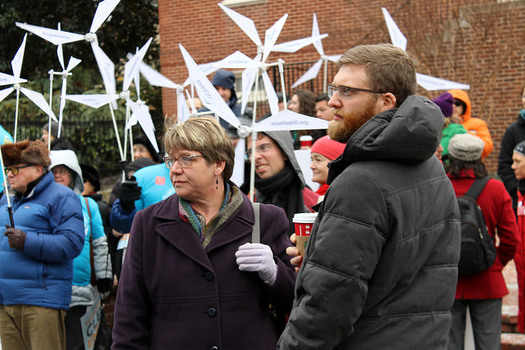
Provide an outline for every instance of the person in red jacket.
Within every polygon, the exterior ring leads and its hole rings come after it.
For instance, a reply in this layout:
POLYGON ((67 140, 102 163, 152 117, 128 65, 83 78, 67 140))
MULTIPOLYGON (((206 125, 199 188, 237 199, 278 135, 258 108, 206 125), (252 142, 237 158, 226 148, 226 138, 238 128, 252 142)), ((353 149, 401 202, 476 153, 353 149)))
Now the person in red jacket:
POLYGON ((525 232, 525 208, 524 204, 525 190, 525 140, 515 145, 512 158, 513 162, 511 166, 512 169, 518 182, 517 193, 517 221, 521 240, 515 256, 515 261, 518 278, 519 311, 518 316, 518 323, 517 325, 520 332, 525 332, 525 244, 524 236, 525 232))
MULTIPOLYGON (((471 317, 476 350, 487 349, 500 349, 502 299, 508 292, 502 271, 507 262, 513 259, 519 242, 519 235, 511 199, 502 182, 490 178, 476 201, 482 210, 489 233, 495 239, 496 233, 500 244, 496 246, 497 256, 493 265, 486 270, 476 274, 458 276, 457 286, 454 305, 452 309, 452 324, 449 339, 449 350, 456 349, 463 349, 465 330, 466 312, 468 307, 471 317)), ((467 133, 455 135, 449 142, 449 163, 446 168, 447 173, 451 181, 457 197, 463 196, 471 186, 475 179, 484 177, 489 174, 481 160, 484 144, 481 139, 467 133)))

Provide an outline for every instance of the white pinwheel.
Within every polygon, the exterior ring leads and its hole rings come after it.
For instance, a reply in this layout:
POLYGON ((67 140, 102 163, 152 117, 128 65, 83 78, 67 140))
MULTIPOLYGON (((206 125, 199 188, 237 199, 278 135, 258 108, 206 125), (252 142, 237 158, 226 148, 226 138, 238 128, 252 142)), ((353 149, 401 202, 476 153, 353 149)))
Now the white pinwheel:
MULTIPOLYGON (((243 125, 224 101, 215 88, 200 69, 193 59, 183 46, 179 44, 180 49, 189 73, 189 77, 203 104, 221 118, 237 129, 240 140, 236 148, 236 159, 234 173, 239 177, 233 181, 240 185, 244 179, 244 175, 240 167, 244 168, 242 157, 244 154, 245 138, 251 134, 253 143, 251 152, 255 152, 255 144, 257 137, 257 132, 269 131, 286 130, 326 129, 328 126, 328 122, 318 118, 306 116, 287 110, 278 112, 258 123, 253 120, 250 126, 243 125)), ((255 163, 252 161, 250 173, 250 197, 253 201, 254 176, 255 170, 255 163)))
POLYGON ((49 105, 46 101, 42 94, 20 86, 21 83, 27 82, 27 80, 20 77, 25 49, 27 36, 26 34, 11 63, 13 75, 9 75, 4 73, 0 73, 0 85, 13 85, 0 91, 0 102, 8 96, 16 89, 15 121, 13 138, 16 143, 17 137, 18 116, 20 91, 41 109, 45 113, 51 118, 57 122, 57 119, 49 105))
MULTIPOLYGON (((416 73, 418 84, 427 90, 431 91, 436 90, 440 90, 459 89, 468 90, 470 89, 470 85, 443 79, 419 73, 416 73)), ((385 7, 382 7, 382 12, 385 19, 391 40, 393 45, 406 51, 407 44, 407 40, 385 7)))
MULTIPOLYGON (((300 39, 301 40, 309 39, 308 43, 312 43, 320 56, 320 59, 301 76, 292 86, 293 89, 305 82, 316 78, 322 66, 324 65, 323 88, 326 93, 327 85, 327 77, 328 71, 327 67, 328 61, 335 62, 338 60, 341 55, 325 55, 322 43, 322 39, 328 36, 328 34, 320 34, 318 23, 316 14, 314 12, 313 16, 312 33, 310 38, 300 39)), ((296 46, 292 45, 295 41, 275 45, 273 51, 284 52, 296 52, 300 47, 296 48, 296 46)))

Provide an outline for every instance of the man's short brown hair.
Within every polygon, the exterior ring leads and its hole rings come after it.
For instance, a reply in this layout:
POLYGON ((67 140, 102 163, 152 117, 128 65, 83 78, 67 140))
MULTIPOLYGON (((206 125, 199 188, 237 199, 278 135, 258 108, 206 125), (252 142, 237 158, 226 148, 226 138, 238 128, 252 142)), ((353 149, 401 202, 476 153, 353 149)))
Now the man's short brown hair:
POLYGON ((409 95, 414 95, 417 89, 417 82, 414 62, 405 51, 390 44, 377 44, 375 45, 361 45, 353 47, 343 54, 338 61, 338 67, 347 64, 365 66, 371 89, 381 91, 393 93, 396 98, 396 106, 399 106, 409 95))

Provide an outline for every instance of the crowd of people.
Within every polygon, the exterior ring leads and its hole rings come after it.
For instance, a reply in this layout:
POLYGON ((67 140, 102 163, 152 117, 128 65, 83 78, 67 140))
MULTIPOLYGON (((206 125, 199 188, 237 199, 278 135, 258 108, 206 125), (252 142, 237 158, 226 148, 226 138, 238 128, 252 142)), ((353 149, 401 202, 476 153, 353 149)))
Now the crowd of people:
MULTIPOLYGON (((204 107, 198 112, 210 114, 167 126, 163 136, 163 151, 158 153, 144 134, 133 138, 133 156, 105 202, 101 194, 101 175, 92 164, 80 164, 72 145, 64 136, 57 138, 57 123, 43 125, 42 140, 14 142, 7 131, 0 127, 0 142, 7 186, 0 200, 0 338, 5 349, 84 349, 86 329, 83 322, 92 306, 112 292, 116 292, 112 349, 148 348, 269 349, 463 349, 467 307, 470 313, 476 349, 496 349, 500 343, 502 299, 508 292, 501 270, 512 258, 516 261, 520 291, 518 328, 525 330, 525 250, 521 244, 524 231, 525 159, 525 86, 521 94, 524 108, 502 138, 497 179, 489 179, 477 199, 489 233, 496 243, 497 258, 487 270, 474 274, 457 276, 461 246, 461 219, 457 201, 478 180, 489 176, 483 161, 495 148, 486 122, 472 115, 472 104, 465 90, 449 90, 432 100, 418 95, 414 63, 406 52, 388 44, 355 46, 339 59, 338 70, 326 92, 319 95, 300 89, 294 91, 286 107, 294 112, 330 121, 328 130, 259 132, 254 143, 247 137, 245 164, 255 163, 254 193, 246 182, 240 186, 232 181, 237 134, 204 107), (294 214, 316 212, 317 216, 303 257, 295 246, 294 214), (294 151, 300 148, 300 136, 312 137, 310 173, 303 172, 294 151), (307 178, 320 186, 315 189, 309 188, 307 178)), ((235 75, 220 69, 211 80, 221 96, 239 119, 250 117, 241 113, 235 90, 235 75)))

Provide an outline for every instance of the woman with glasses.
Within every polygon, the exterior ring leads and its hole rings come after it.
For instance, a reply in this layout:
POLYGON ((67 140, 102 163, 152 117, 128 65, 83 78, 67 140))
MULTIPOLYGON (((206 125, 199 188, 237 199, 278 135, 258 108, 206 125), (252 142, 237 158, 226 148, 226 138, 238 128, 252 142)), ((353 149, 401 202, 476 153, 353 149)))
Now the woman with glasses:
POLYGON ((484 147, 482 155, 482 159, 486 158, 493 150, 493 142, 487 124, 483 119, 472 116, 472 107, 470 99, 468 95, 465 91, 457 89, 447 91, 453 96, 454 100, 452 115, 453 118, 459 119, 461 124, 465 128, 467 132, 480 138, 484 143, 484 147))
POLYGON ((248 148, 247 155, 251 161, 255 162, 255 180, 254 178, 255 189, 254 198, 256 202, 276 205, 284 209, 289 220, 289 232, 290 236, 294 231, 294 226, 292 220, 295 213, 305 213, 311 211, 311 207, 317 204, 319 196, 305 185, 304 176, 294 153, 292 137, 288 131, 269 131, 257 133, 254 156, 252 160, 252 146, 251 135, 247 139, 247 144, 248 148))
POLYGON ((113 349, 134 348, 177 349, 275 349, 278 335, 269 312, 269 303, 284 313, 291 308, 295 276, 285 251, 290 245, 287 233, 288 221, 283 211, 275 206, 260 205, 260 243, 251 243, 255 217, 254 210, 248 198, 229 180, 233 169, 234 148, 226 132, 214 118, 200 116, 171 126, 163 137, 167 156, 164 161, 170 169, 170 179, 177 193, 137 213, 133 222, 128 249, 121 276, 115 308, 115 321, 113 331, 113 349))

